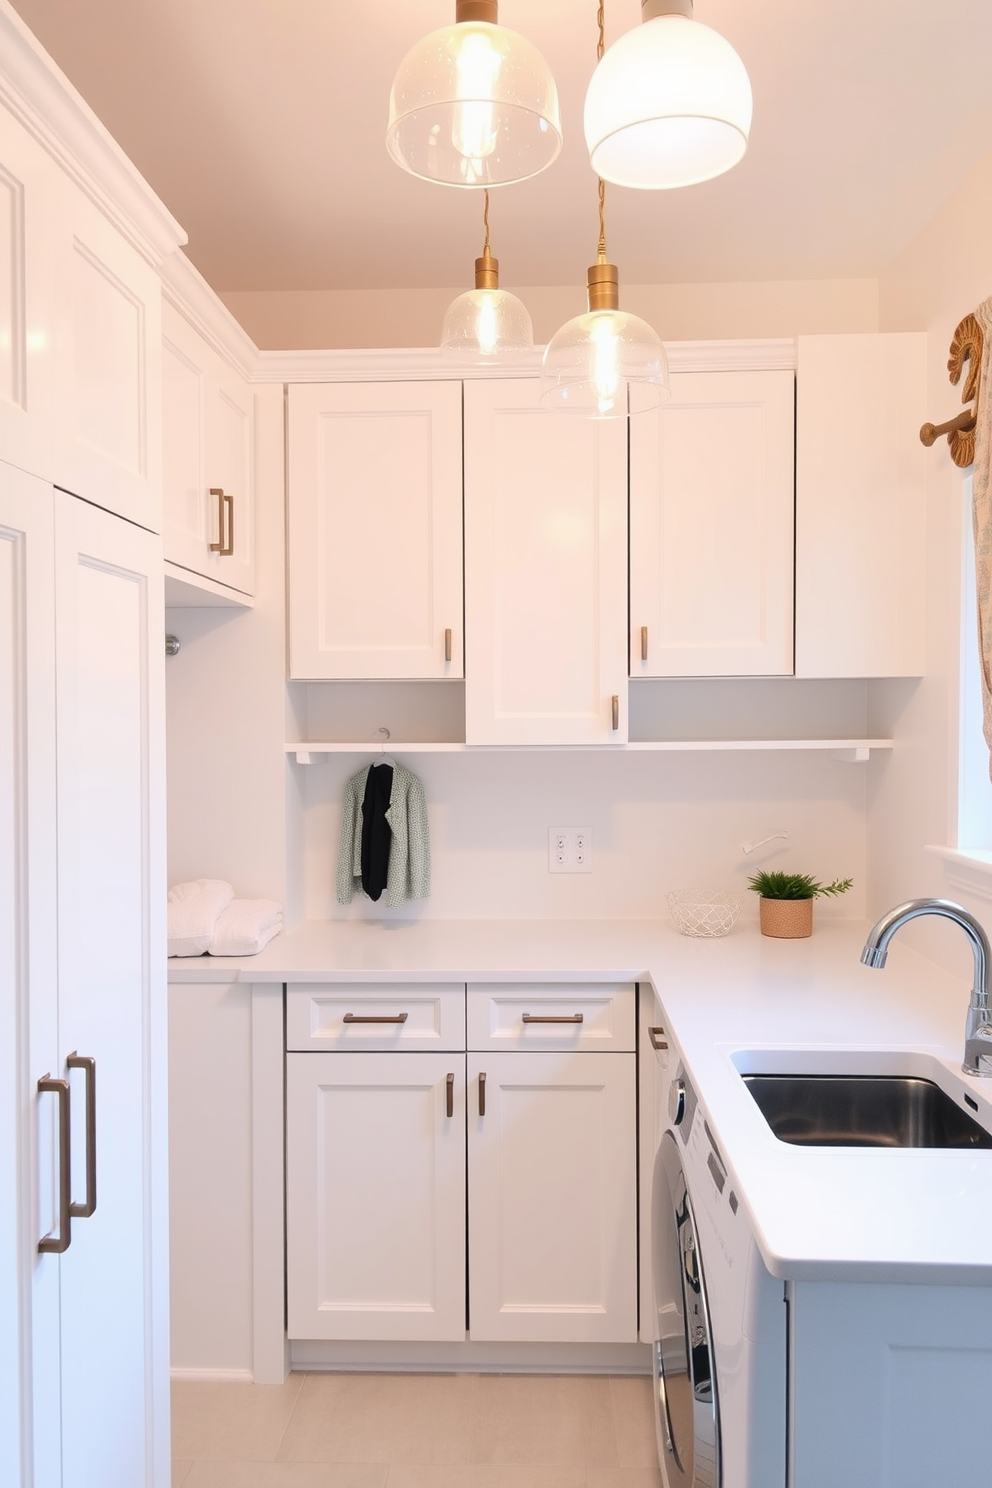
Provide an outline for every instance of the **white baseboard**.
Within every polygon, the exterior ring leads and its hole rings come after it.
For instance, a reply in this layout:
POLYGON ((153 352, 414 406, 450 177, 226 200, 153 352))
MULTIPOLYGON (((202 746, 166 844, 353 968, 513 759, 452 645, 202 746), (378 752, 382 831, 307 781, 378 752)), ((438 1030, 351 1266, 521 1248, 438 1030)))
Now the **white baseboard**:
POLYGON ((211 1369, 172 1367, 170 1371, 170 1380, 178 1382, 222 1382, 253 1383, 254 1378, 251 1369, 211 1369))

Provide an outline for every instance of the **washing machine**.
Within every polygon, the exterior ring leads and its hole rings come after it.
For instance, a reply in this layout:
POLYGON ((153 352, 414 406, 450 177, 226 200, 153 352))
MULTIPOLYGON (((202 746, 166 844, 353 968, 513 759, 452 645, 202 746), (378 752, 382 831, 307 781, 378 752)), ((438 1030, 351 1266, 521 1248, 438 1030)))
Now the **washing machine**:
POLYGON ((652 1182, 650 1240, 654 1304, 652 1353, 658 1454, 665 1488, 784 1488, 787 1480, 787 1312, 784 1283, 772 1277, 763 1264, 745 1208, 735 1190, 718 1142, 674 1039, 668 1034, 656 1062, 656 1088, 660 1119, 652 1182))

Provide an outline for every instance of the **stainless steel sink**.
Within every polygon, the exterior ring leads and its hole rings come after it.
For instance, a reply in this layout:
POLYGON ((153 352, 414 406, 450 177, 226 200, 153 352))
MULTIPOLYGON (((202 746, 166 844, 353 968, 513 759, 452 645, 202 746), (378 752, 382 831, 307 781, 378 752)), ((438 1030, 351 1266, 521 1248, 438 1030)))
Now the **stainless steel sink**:
POLYGON ((992 1149, 992 1136, 934 1082, 915 1076, 892 1076, 748 1073, 741 1076, 775 1136, 781 1141, 798 1145, 905 1148, 992 1149))

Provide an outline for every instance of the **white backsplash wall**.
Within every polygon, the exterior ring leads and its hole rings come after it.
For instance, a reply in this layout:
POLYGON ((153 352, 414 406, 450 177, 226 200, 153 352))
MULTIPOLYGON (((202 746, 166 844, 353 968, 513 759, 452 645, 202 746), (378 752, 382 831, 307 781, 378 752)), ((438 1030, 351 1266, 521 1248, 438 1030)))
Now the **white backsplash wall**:
MULTIPOLYGON (((395 754, 424 781, 430 824, 433 870, 431 899, 391 910, 358 894, 348 908, 337 906, 335 891, 342 793, 347 778, 372 758, 372 753, 339 754, 311 766, 288 765, 300 793, 306 918, 637 918, 667 916, 666 890, 685 887, 744 888, 747 875, 759 867, 789 868, 823 877, 854 876, 855 888, 837 903, 820 902, 817 913, 860 917, 864 912, 866 775, 864 767, 832 760, 824 753, 627 753, 606 751, 395 754), (592 832, 592 873, 552 875, 548 870, 548 827, 585 826, 592 832), (741 846, 784 828, 792 835, 745 857, 741 846)), ((749 895, 744 913, 756 916, 757 902, 749 895)))

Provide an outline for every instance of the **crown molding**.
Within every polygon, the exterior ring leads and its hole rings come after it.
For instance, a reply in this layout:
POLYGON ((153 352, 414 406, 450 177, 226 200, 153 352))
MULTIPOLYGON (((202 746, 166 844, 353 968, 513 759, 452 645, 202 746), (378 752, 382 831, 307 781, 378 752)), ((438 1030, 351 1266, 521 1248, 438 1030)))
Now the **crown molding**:
MULTIPOLYGON (((259 351, 255 364, 254 379, 261 382, 306 383, 345 381, 354 382, 400 380, 468 380, 503 377, 540 375, 543 347, 530 352, 496 359, 485 366, 459 363, 436 348, 398 348, 309 351, 259 351)), ((794 338, 681 342, 665 343, 671 372, 679 373, 756 370, 796 370, 796 343, 794 338)))
POLYGON ((161 265, 163 298, 174 306, 194 328, 239 375, 250 381, 269 381, 273 379, 258 376, 259 350, 252 339, 184 253, 180 250, 172 253, 161 265))
POLYGON ((0 0, 0 101, 150 264, 159 269, 164 258, 188 240, 182 229, 86 103, 6 0, 0 0))

